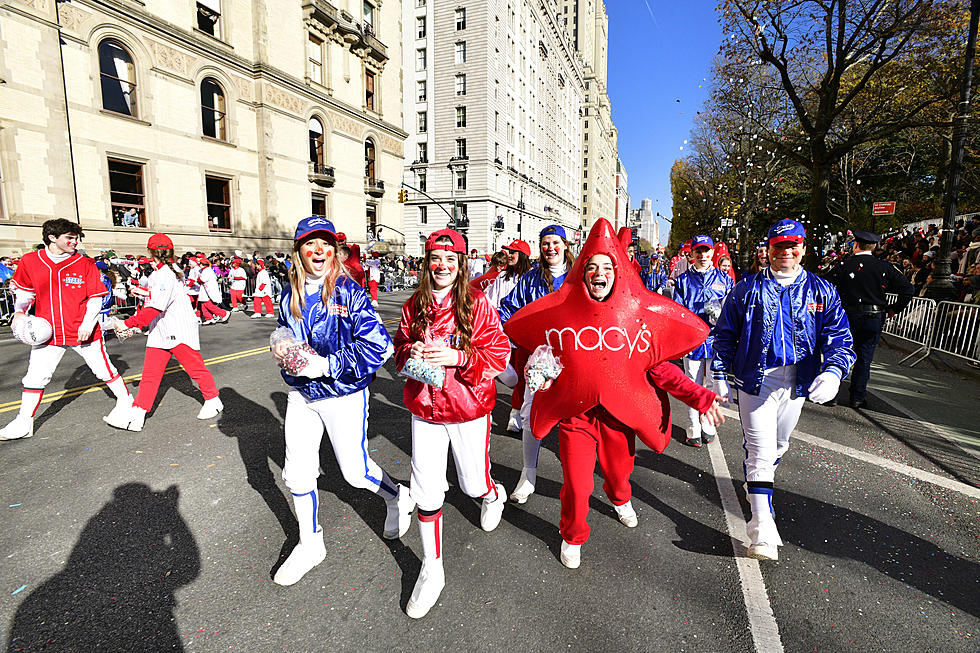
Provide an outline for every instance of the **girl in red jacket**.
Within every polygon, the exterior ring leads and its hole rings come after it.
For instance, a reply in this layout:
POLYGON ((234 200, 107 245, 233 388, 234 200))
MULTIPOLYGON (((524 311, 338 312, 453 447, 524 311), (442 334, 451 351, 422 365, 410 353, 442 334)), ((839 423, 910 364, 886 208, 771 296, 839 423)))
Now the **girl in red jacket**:
POLYGON ((498 316, 483 293, 470 288, 465 258, 466 248, 461 234, 445 228, 431 234, 425 244, 427 272, 420 274, 419 287, 403 307, 401 321, 395 340, 396 362, 400 370, 411 357, 445 368, 445 380, 440 388, 409 378, 404 389, 404 403, 412 414, 412 456, 411 497, 417 502, 424 563, 406 610, 410 617, 421 618, 434 606, 445 584, 441 546, 442 507, 447 488, 447 452, 451 446, 461 489, 470 497, 482 497, 481 528, 491 532, 499 524, 506 499, 505 489, 491 478, 489 455, 490 416, 496 400, 495 378, 506 368, 510 351, 509 339, 503 333, 498 316))

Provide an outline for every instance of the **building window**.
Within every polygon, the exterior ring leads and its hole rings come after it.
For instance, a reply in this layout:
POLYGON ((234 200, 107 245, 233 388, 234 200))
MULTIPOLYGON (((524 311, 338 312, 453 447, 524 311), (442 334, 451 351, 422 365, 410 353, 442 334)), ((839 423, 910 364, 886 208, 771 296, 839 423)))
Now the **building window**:
POLYGON ((418 133, 425 133, 427 130, 427 111, 419 111, 418 114, 418 133))
POLYGON ((498 131, 499 129, 499 112, 495 110, 494 115, 494 131, 498 131))
POLYGON ((205 78, 201 83, 202 126, 204 135, 213 138, 224 141, 227 137, 226 102, 223 90, 216 80, 212 78, 205 78))
POLYGON ((309 120, 308 126, 309 136, 309 151, 310 161, 317 166, 323 166, 325 162, 323 149, 324 141, 324 135, 323 126, 321 122, 318 118, 314 117, 309 120))
POLYGON ((375 99, 375 90, 376 76, 373 71, 365 70, 365 108, 372 111, 376 110, 375 99))
POLYGON ((317 216, 326 217, 326 196, 314 193, 311 198, 311 215, 317 216))
POLYGON ((98 49, 102 96, 102 104, 104 109, 137 118, 136 77, 136 71, 132 58, 127 50, 118 42, 111 40, 105 40, 100 43, 98 49))
POLYGON ((323 41, 311 34, 308 37, 308 69, 307 73, 309 78, 316 83, 323 84, 323 41))
POLYGON ((137 226, 146 228, 145 200, 143 180, 144 164, 108 158, 108 165, 110 192, 111 212, 114 225, 119 226, 124 224, 123 217, 125 213, 135 209, 137 216, 137 226))
POLYGON ((456 74, 455 77, 455 93, 457 96, 466 95, 466 74, 456 74))
POLYGON ((427 142, 419 142, 418 145, 418 162, 423 163, 427 163, 427 142))
POLYGON ((427 83, 425 80, 417 81, 417 102, 426 102, 427 98, 427 83))
POLYGON ((466 127, 466 106, 460 106, 456 108, 456 124, 457 128, 461 128, 466 127))
POLYGON ((583 191, 587 190, 588 188, 588 186, 587 182, 584 182, 582 186, 583 186, 583 191))
POLYGON ((466 41, 460 41, 455 43, 455 64, 461 64, 466 62, 466 41))
POLYGON ((220 0, 197 0, 197 28, 202 31, 216 38, 221 38, 220 23, 221 11, 220 0))
POLYGON ((231 231, 231 211, 230 180, 225 178, 205 176, 208 220, 209 231, 231 231))
POLYGON ((418 8, 422 8, 426 7, 426 0, 416 0, 415 6, 418 8))
POLYGON ((371 2, 364 0, 362 4, 363 6, 362 12, 363 22, 366 31, 370 34, 374 35, 375 20, 374 22, 375 7, 371 2))
POLYGON ((417 38, 422 39, 426 38, 426 20, 425 16, 420 16, 416 18, 417 28, 417 38))
POLYGON ((376 154, 375 145, 372 139, 366 139, 364 146, 365 172, 365 176, 371 184, 375 181, 376 167, 376 154))
POLYGON ((424 170, 418 170, 417 173, 417 186, 419 190, 423 192, 427 190, 427 172, 424 170))
POLYGON ((457 8, 455 12, 456 30, 464 30, 466 27, 466 8, 457 8))
POLYGON ((419 206, 419 224, 427 224, 427 207, 423 206, 419 206))
POLYGON ((456 156, 459 158, 466 158, 466 138, 461 138, 456 140, 456 156))
POLYGON ((426 48, 421 48, 416 50, 416 55, 417 71, 422 71, 426 70, 426 48))
POLYGON ((456 190, 466 190, 466 170, 455 170, 455 186, 456 190))

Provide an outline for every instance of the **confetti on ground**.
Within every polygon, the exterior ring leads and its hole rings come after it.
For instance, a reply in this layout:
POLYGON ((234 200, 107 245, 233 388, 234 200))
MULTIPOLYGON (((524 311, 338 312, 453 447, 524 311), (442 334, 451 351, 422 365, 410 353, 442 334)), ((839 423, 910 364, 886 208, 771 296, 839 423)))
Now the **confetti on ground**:
POLYGON ((139 450, 137 450, 136 453, 140 454, 144 453, 143 451, 139 450))
POLYGON ((175 467, 180 465, 176 463, 171 463, 170 466, 175 467))
POLYGON ((27 588, 27 584, 23 585, 13 592, 12 593, 11 595, 15 595, 27 588))
POLYGON ((16 504, 12 504, 8 505, 8 508, 18 507, 22 505, 23 504, 17 503, 16 504))

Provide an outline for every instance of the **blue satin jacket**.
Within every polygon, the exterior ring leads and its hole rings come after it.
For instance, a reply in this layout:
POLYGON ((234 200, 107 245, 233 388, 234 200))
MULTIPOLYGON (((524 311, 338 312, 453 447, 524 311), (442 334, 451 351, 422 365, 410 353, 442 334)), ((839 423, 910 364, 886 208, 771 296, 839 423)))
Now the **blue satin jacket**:
POLYGON ((855 352, 847 318, 841 306, 839 295, 833 285, 821 278, 804 270, 793 284, 783 289, 772 277, 768 268, 739 282, 726 301, 714 332, 714 358, 712 366, 714 377, 719 378, 728 373, 734 374, 734 386, 751 395, 758 395, 766 366, 766 359, 774 334, 778 317, 792 325, 787 364, 796 364, 796 397, 808 397, 808 388, 819 373, 829 371, 843 378, 855 361, 855 352), (782 302, 784 293, 789 293, 789 302, 782 302))
POLYGON ((319 288, 307 295, 302 319, 295 318, 288 310, 292 288, 288 283, 283 286, 279 314, 279 325, 289 328, 297 341, 309 343, 319 355, 329 360, 329 376, 313 379, 292 376, 282 371, 284 381, 310 401, 331 397, 345 396, 364 389, 373 381, 375 372, 393 355, 393 342, 362 288, 347 276, 340 276, 328 306, 322 302, 319 288))
MULTIPOLYGON (((711 301, 722 303, 734 287, 731 277, 716 267, 711 267, 703 273, 696 271, 692 265, 675 280, 673 300, 698 315, 712 329, 705 307, 711 301)), ((712 357, 712 345, 714 337, 713 331, 708 336, 703 344, 687 355, 690 359, 700 360, 712 357)))
POLYGON ((661 273, 651 270, 647 270, 644 279, 643 277, 644 283, 647 289, 653 292, 659 292, 667 287, 667 276, 661 273))
MULTIPOLYGON (((516 312, 531 302, 548 294, 549 292, 542 277, 539 264, 535 264, 527 273, 522 276, 514 288, 500 303, 498 310, 501 324, 505 323, 516 312)), ((552 291, 559 289, 567 276, 567 270, 564 275, 554 278, 552 291)))

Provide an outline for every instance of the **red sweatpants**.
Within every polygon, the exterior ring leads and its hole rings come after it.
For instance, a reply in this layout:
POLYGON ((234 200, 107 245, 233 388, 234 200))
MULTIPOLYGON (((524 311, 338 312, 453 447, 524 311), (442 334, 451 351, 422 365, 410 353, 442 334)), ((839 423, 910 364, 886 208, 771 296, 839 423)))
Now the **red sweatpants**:
POLYGON ((243 309, 245 303, 243 299, 244 290, 240 290, 230 289, 230 298, 233 309, 237 309, 238 304, 241 303, 243 304, 243 309))
POLYGON ((264 313, 272 315, 274 312, 272 298, 267 296, 262 297, 256 296, 253 299, 253 309, 254 313, 264 313))
POLYGON ((183 343, 170 350, 151 347, 146 347, 142 376, 134 405, 148 412, 152 407, 159 388, 160 382, 172 355, 176 357, 180 364, 188 374, 197 384, 205 400, 217 397, 219 393, 212 375, 205 366, 200 351, 191 348, 183 343))
POLYGON ((594 487, 594 471, 597 458, 604 477, 603 489, 614 505, 622 505, 631 499, 630 475, 634 467, 635 433, 613 417, 600 405, 584 413, 559 423, 559 454, 563 470, 563 483, 560 493, 561 514, 559 526, 562 539, 572 545, 581 545, 587 541, 590 531, 586 520, 589 510, 589 500, 594 487))
POLYGON ((228 312, 222 309, 209 300, 206 301, 199 301, 198 306, 203 320, 209 320, 215 317, 223 318, 228 312))
POLYGON ((378 300, 378 282, 371 279, 368 283, 371 298, 374 302, 378 300))

